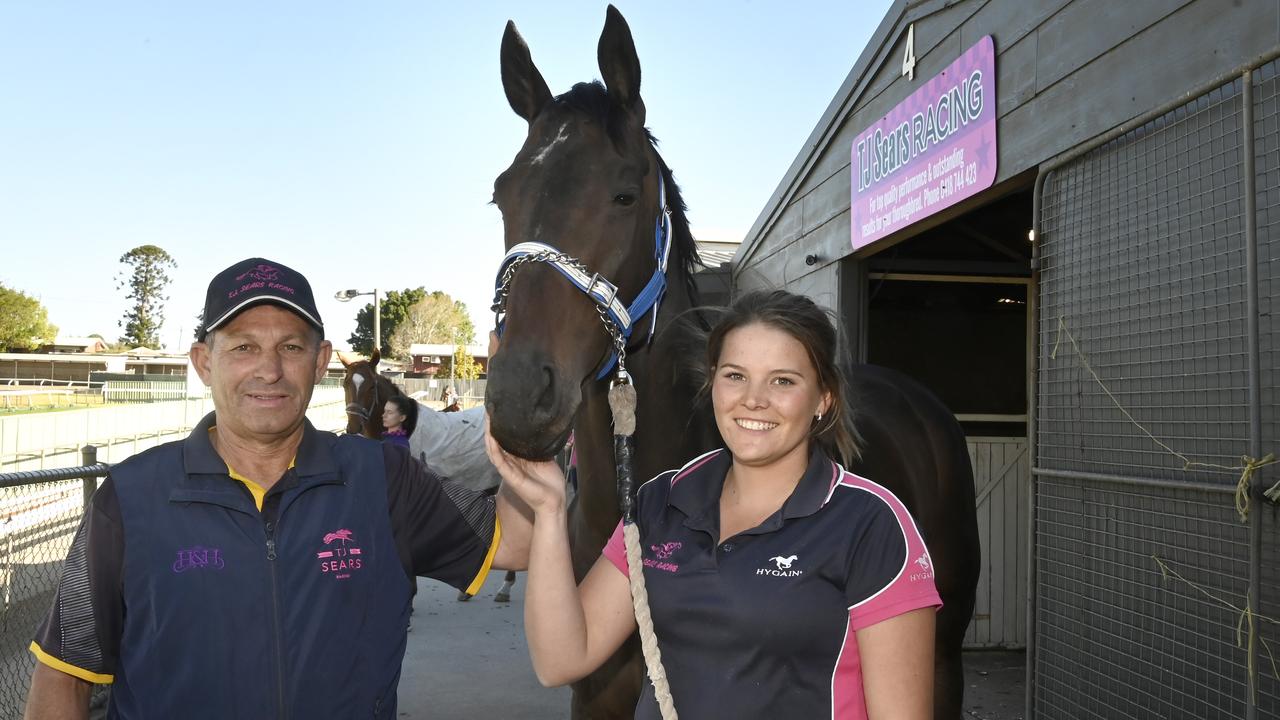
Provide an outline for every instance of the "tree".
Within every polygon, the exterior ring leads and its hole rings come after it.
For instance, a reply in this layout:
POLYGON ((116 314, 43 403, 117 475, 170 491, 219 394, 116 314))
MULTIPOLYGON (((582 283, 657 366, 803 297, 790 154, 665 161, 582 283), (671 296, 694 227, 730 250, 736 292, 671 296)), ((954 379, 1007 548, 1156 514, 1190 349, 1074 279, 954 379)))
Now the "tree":
POLYGON ((466 346, 462 345, 457 345, 453 355, 452 366, 453 370, 452 377, 463 380, 473 380, 478 379, 483 371, 482 367, 467 350, 466 346))
POLYGON ((164 293, 171 279, 166 271, 177 266, 176 261, 163 249, 154 245, 142 245, 131 250, 120 258, 120 262, 131 268, 117 276, 117 289, 128 289, 127 299, 133 304, 119 323, 125 329, 120 341, 132 347, 143 346, 154 349, 160 349, 158 332, 164 321, 163 310, 164 304, 169 298, 164 293))
POLYGON ((465 304, 440 291, 434 291, 409 307, 407 315, 390 335, 391 358, 408 359, 410 346, 415 343, 431 343, 457 345, 474 342, 475 330, 465 304))
MULTIPOLYGON (((381 321, 380 325, 381 339, 380 354, 389 357, 394 357, 390 350, 390 337, 395 330, 408 314, 409 307, 427 297, 424 286, 413 289, 407 288, 403 291, 388 291, 381 301, 381 321)), ((356 318, 357 326, 348 341, 353 350, 368 356, 373 350, 373 303, 368 303, 358 311, 356 318)))
POLYGON ((54 342, 58 328, 48 323, 46 308, 36 299, 20 291, 6 287, 0 283, 0 347, 9 350, 22 350, 33 349, 42 344, 54 342))

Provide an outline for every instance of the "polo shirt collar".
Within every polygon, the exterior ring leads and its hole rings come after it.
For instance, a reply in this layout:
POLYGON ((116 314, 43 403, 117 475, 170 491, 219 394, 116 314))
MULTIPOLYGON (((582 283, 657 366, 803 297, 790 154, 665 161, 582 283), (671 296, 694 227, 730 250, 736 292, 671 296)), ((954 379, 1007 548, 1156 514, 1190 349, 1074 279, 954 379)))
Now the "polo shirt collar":
MULTIPOLYGON (((188 476, 201 474, 227 475, 227 464, 213 447, 209 437, 209 430, 216 425, 216 412, 210 412, 196 426, 183 444, 184 469, 188 476)), ((308 419, 304 418, 302 438, 294 460, 294 471, 300 479, 322 475, 337 475, 338 466, 322 437, 308 419)))
MULTIPOLYGON (((723 449, 708 457, 700 458, 675 475, 668 497, 668 504, 686 515, 685 526, 719 535, 719 501, 727 475, 732 463, 731 453, 723 449)), ((758 534, 779 529, 785 520, 809 516, 816 512, 824 505, 839 474, 839 467, 825 455, 816 443, 811 443, 808 465, 798 484, 781 508, 755 528, 743 534, 758 534)))

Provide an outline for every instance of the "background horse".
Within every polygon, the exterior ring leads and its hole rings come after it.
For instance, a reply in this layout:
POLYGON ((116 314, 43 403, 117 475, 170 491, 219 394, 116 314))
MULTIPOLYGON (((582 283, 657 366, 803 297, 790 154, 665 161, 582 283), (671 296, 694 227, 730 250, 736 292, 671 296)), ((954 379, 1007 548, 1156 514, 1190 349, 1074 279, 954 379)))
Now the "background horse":
POLYGON ((350 362, 339 353, 339 358, 346 370, 343 381, 347 419, 346 433, 363 435, 372 439, 381 440, 384 432, 382 417, 386 402, 393 397, 405 394, 391 380, 378 373, 376 368, 380 360, 380 353, 376 348, 368 361, 361 360, 350 362))
MULTIPOLYGON (((502 82, 510 106, 528 122, 527 138, 511 164, 495 181, 494 199, 503 216, 506 249, 531 241, 546 244, 575 259, 589 274, 609 279, 626 305, 661 268, 662 251, 655 252, 655 226, 670 209, 671 241, 665 298, 658 309, 634 319, 638 328, 627 351, 627 365, 638 389, 634 471, 639 483, 720 444, 711 415, 694 402, 704 378, 705 334, 681 332, 697 324, 673 321, 697 302, 691 275, 698 258, 679 192, 645 125, 645 107, 639 93, 640 68, 629 27, 611 5, 597 49, 603 83, 581 83, 553 98, 513 23, 508 22, 501 49, 502 82), (646 343, 651 321, 658 333, 646 343), (665 187, 667 209, 659 202, 665 187)), ((613 358, 611 336, 603 330, 597 304, 546 261, 525 262, 506 284, 503 341, 489 364, 486 402, 493 436, 507 450, 528 459, 551 459, 573 430, 578 454, 578 492, 569 509, 569 536, 578 580, 590 569, 619 519, 606 382, 597 379, 613 358)), ((973 481, 964 438, 953 416, 933 395, 896 372, 862 366, 853 369, 851 384, 859 432, 866 442, 862 460, 850 469, 890 487, 913 512, 935 561, 938 588, 946 605, 938 616, 935 695, 936 718, 959 718, 963 687, 960 648, 973 607, 979 564, 973 481)), ((573 686, 574 718, 632 718, 644 671, 634 637, 599 670, 573 686)))
MULTIPOLYGON (((479 409, 443 414, 419 403, 418 421, 410 438, 410 454, 444 480, 459 483, 471 489, 492 494, 497 491, 500 478, 488 459, 483 446, 483 410, 479 409)), ((368 361, 348 361, 339 353, 339 357, 345 368, 343 383, 348 421, 346 432, 381 441, 383 433, 382 415, 387 399, 404 394, 392 381, 376 372, 380 356, 376 348, 368 361)), ((515 580, 515 571, 507 571, 504 581, 493 599, 497 602, 508 602, 515 580)), ((465 593, 460 593, 457 599, 465 601, 471 598, 465 593)))

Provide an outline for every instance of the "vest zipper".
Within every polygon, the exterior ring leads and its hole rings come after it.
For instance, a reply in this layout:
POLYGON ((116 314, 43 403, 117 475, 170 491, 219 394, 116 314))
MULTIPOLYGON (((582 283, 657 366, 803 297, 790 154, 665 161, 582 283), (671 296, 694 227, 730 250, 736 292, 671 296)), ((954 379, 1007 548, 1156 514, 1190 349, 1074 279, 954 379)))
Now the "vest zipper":
POLYGON ((283 645, 280 627, 280 606, 276 559, 275 524, 272 520, 266 520, 265 525, 267 557, 269 564, 273 610, 272 621, 277 677, 277 717, 281 720, 287 720, 287 716, 284 691, 283 645))

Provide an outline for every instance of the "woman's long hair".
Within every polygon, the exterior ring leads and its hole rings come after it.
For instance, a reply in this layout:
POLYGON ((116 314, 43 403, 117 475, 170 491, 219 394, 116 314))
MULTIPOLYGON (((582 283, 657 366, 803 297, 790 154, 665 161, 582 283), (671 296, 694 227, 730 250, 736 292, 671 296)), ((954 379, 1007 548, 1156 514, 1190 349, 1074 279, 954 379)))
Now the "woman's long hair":
POLYGON ((748 292, 720 311, 707 339, 704 394, 708 394, 726 337, 732 330, 759 323, 787 333, 804 347, 817 373, 820 389, 831 394, 832 402, 830 408, 811 428, 810 437, 832 458, 845 465, 859 457, 859 439, 854 428, 852 406, 847 396, 848 384, 841 366, 836 360, 837 334, 829 314, 807 297, 781 290, 748 292))
POLYGON ((389 402, 393 402, 405 419, 401 426, 406 435, 412 435, 416 426, 418 418, 418 402, 410 397, 403 395, 396 395, 389 398, 389 402))

